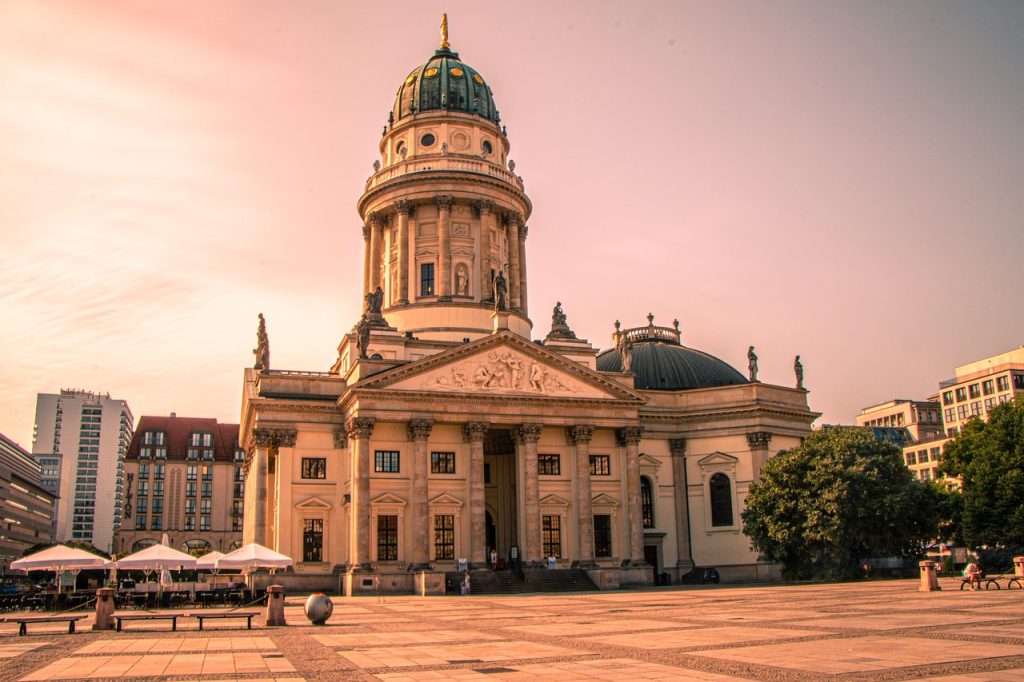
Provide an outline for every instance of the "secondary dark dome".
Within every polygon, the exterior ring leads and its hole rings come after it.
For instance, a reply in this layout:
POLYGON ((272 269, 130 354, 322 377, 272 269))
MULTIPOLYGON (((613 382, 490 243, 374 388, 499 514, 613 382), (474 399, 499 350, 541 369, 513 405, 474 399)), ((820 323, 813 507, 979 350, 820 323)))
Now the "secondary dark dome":
POLYGON ((496 124, 500 121, 490 90, 483 78, 476 70, 459 60, 459 55, 447 48, 437 49, 432 58, 412 71, 398 89, 392 113, 394 122, 419 112, 432 111, 457 111, 479 115, 496 124))
MULTIPOLYGON (((640 389, 675 391, 733 385, 747 383, 747 379, 742 374, 722 360, 704 352, 686 347, 671 339, 666 328, 654 328, 658 333, 654 339, 645 335, 647 328, 627 330, 632 343, 632 357, 631 370, 635 375, 635 388, 640 389)), ((622 360, 618 350, 610 349, 599 354, 596 361, 598 371, 622 372, 622 360)))

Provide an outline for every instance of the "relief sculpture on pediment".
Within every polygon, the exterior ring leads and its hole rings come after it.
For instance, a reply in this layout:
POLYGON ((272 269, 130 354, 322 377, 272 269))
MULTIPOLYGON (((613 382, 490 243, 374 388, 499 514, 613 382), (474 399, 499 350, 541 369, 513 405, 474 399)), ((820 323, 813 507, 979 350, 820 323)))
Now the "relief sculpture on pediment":
POLYGON ((424 382, 425 387, 467 388, 471 389, 551 394, 577 393, 578 389, 565 383, 556 373, 552 372, 542 364, 509 351, 493 351, 486 354, 486 358, 476 359, 458 364, 445 370, 442 374, 427 377, 424 382))

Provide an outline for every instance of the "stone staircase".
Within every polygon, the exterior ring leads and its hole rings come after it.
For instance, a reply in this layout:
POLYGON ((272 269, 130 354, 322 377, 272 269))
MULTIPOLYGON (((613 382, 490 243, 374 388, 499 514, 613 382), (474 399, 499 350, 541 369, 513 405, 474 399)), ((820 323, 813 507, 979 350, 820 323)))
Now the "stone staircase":
MULTIPOLYGON (((583 569, 555 569, 536 568, 524 570, 522 574, 510 570, 494 571, 487 569, 471 569, 471 593, 475 595, 488 594, 553 593, 595 591, 598 589, 583 569)), ((461 574, 452 572, 446 576, 455 587, 456 595, 461 582, 461 574)))

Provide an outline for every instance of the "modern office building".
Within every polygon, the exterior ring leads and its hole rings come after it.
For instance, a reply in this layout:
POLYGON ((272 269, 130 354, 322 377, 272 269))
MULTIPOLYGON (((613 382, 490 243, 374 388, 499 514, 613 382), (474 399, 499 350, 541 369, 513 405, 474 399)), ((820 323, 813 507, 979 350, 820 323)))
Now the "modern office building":
MULTIPOLYGON (((716 566, 725 581, 771 578, 779 568, 760 561, 740 527, 747 490, 769 457, 799 444, 818 415, 809 409, 800 366, 790 386, 757 380, 757 359, 751 347, 747 376, 711 354, 685 346, 679 324, 615 326, 611 348, 603 352, 572 332, 555 292, 531 292, 553 307, 551 329, 537 342, 528 312, 527 222, 534 208, 509 157, 509 143, 486 79, 451 50, 446 38, 435 53, 402 77, 379 147, 381 155, 358 203, 363 245, 353 233, 347 247, 363 255, 363 286, 364 316, 339 344, 337 360, 328 372, 271 370, 266 327, 260 322, 255 366, 244 372, 240 436, 246 446, 244 542, 259 542, 296 559, 293 580, 327 589, 341 579, 348 594, 372 592, 376 570, 387 589, 425 594, 444 590, 445 574, 464 562, 483 571, 491 554, 537 571, 582 569, 601 588, 653 583, 656 575, 678 580, 695 566, 716 566)), ((606 272, 609 264, 595 264, 594 273, 606 272)), ((645 304, 638 284, 637 308, 645 304)))
POLYGON ((986 419, 989 411, 996 406, 1011 400, 1018 395, 1024 393, 1024 345, 1015 349, 954 368, 954 377, 939 384, 945 432, 947 436, 955 436, 967 420, 976 417, 986 419))
POLYGON ((109 394, 70 389, 56 394, 38 394, 32 453, 42 470, 44 488, 58 496, 55 513, 55 542, 74 540, 91 544, 100 550, 111 551, 114 531, 120 521, 121 493, 121 477, 124 457, 132 436, 133 416, 126 401, 111 398, 109 394))
POLYGON ((242 535, 243 467, 244 453, 238 446, 238 424, 219 424, 216 419, 180 417, 173 414, 169 417, 141 416, 125 460, 122 522, 115 538, 115 552, 119 554, 134 552, 160 542, 166 533, 171 547, 200 556, 212 550, 227 552, 240 546, 242 535))
POLYGON ((942 436, 944 432, 940 404, 936 401, 918 401, 906 399, 893 399, 879 404, 864 408, 855 419, 855 423, 859 426, 890 428, 906 428, 914 441, 927 440, 942 436))
POLYGON ((37 544, 45 544, 52 542, 52 520, 54 496, 40 486, 40 467, 28 452, 12 440, 0 433, 0 565, 5 570, 10 561, 21 557, 27 549, 37 544))

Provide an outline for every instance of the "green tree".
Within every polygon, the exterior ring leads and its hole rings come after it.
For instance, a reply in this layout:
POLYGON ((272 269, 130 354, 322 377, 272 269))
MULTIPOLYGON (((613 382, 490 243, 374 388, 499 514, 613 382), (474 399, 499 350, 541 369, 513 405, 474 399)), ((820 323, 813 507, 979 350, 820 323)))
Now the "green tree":
POLYGON ((961 477, 963 502, 962 517, 962 539, 969 547, 992 546, 1024 546, 1024 400, 1017 399, 990 410, 987 422, 976 419, 969 421, 958 435, 945 446, 940 466, 947 475, 961 477))
MULTIPOLYGON (((64 543, 59 543, 68 547, 79 549, 95 554, 107 559, 111 558, 110 554, 93 546, 89 543, 76 540, 72 540, 64 543)), ((27 556, 44 550, 57 545, 58 543, 38 543, 24 550, 21 556, 27 556)))
POLYGON ((790 579, 840 579, 856 576, 862 558, 877 556, 909 556, 918 554, 923 544, 936 537, 938 530, 938 502, 932 487, 914 480, 895 445, 878 440, 868 428, 845 428, 820 431, 808 436, 799 448, 781 453, 767 462, 761 470, 761 480, 751 486, 742 516, 745 532, 751 539, 753 548, 770 561, 782 563, 784 576, 790 579))

